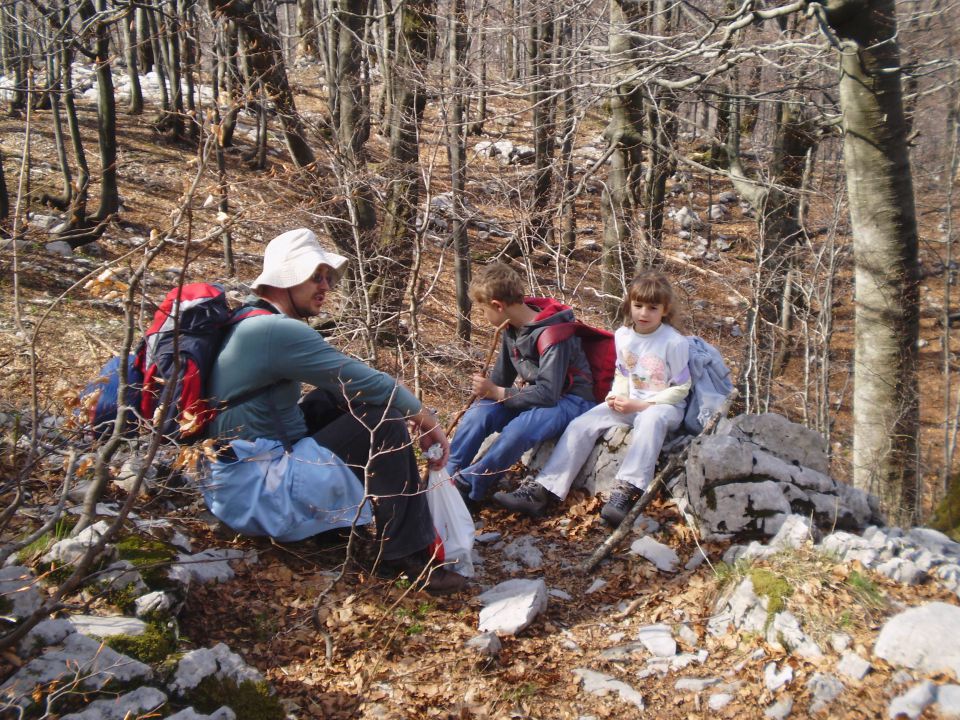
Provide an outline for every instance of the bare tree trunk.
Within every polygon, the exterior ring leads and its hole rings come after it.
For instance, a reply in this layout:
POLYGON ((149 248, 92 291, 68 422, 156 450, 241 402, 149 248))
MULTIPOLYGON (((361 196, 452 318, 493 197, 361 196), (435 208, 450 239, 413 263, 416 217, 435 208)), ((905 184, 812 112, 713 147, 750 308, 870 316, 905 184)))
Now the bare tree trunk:
POLYGON ((98 138, 101 166, 100 199, 99 207, 92 219, 99 222, 108 220, 118 212, 120 203, 119 197, 117 167, 116 109, 114 89, 112 80, 109 28, 107 20, 107 0, 97 0, 96 10, 98 18, 95 25, 95 63, 98 86, 97 101, 97 118, 98 138))
POLYGON ((529 222, 528 238, 531 247, 552 245, 553 226, 550 206, 555 142, 554 113, 556 95, 550 92, 551 88, 554 36, 553 8, 541 6, 534 11, 530 32, 529 63, 532 88, 530 99, 533 110, 533 123, 535 162, 533 177, 533 194, 529 222))
POLYGON ((130 84, 130 94, 127 112, 135 116, 143 113, 143 96, 140 81, 136 44, 136 22, 137 8, 130 6, 126 15, 121 22, 123 27, 125 43, 125 55, 127 66, 127 71, 130 84))
POLYGON ((451 236, 455 254, 455 274, 457 309, 457 334, 464 342, 469 341, 471 334, 470 310, 471 302, 468 292, 470 277, 470 245, 466 230, 466 220, 463 199, 466 176, 465 153, 465 128, 463 68, 466 58, 468 31, 464 0, 453 0, 450 4, 448 19, 448 74, 451 94, 446 131, 448 155, 451 177, 452 209, 451 236))
POLYGON ((850 211, 854 239, 856 311, 854 385, 853 475, 856 486, 881 492, 890 517, 903 524, 915 520, 920 502, 918 483, 918 384, 917 380, 918 298, 918 236, 901 89, 900 61, 894 0, 833 0, 826 4, 827 20, 842 42, 840 94, 844 133, 844 151, 850 211))
POLYGON ((314 0, 298 0, 297 5, 298 10, 297 23, 298 44, 297 51, 299 58, 316 61, 319 57, 318 29, 315 12, 314 0))
POLYGON ((375 293, 380 310, 387 323, 380 323, 376 337, 399 336, 399 313, 412 265, 412 252, 419 193, 420 174, 418 141, 420 124, 426 101, 424 82, 428 62, 434 49, 436 29, 436 0, 413 0, 402 7, 399 19, 402 35, 393 65, 392 80, 395 96, 391 115, 389 159, 383 172, 391 179, 387 191, 379 248, 384 270, 380 275, 380 284, 375 293))
POLYGON ((638 199, 638 176, 641 168, 642 152, 643 107, 641 89, 633 80, 627 80, 634 69, 634 35, 638 30, 641 5, 640 0, 609 0, 610 23, 609 52, 612 63, 618 68, 609 102, 611 115, 603 136, 614 150, 611 155, 607 185, 603 192, 601 207, 604 225, 602 259, 602 290, 605 309, 612 322, 615 318, 625 283, 636 270, 636 252, 632 244, 632 227, 638 199))

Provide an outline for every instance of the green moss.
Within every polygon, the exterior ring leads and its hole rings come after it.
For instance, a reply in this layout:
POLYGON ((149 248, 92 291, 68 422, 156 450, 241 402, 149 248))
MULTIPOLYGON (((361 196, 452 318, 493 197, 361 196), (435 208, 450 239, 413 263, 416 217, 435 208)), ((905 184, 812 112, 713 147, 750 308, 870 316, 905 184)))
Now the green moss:
POLYGON ((202 680, 198 686, 188 694, 186 699, 201 713, 210 714, 225 705, 231 708, 240 720, 284 720, 285 713, 280 702, 270 691, 269 685, 265 681, 257 682, 246 680, 238 684, 231 679, 208 676, 202 680))
POLYGON ((793 594, 793 588, 786 578, 767 569, 761 568, 752 568, 748 574, 756 594, 767 598, 767 622, 772 621, 773 617, 785 608, 787 598, 793 594))
POLYGON ((176 558, 176 553, 170 546, 163 542, 152 538, 146 538, 136 535, 130 535, 119 540, 116 544, 117 552, 119 559, 126 560, 133 564, 139 571, 145 583, 152 589, 165 589, 169 584, 167 577, 167 565, 176 558))
POLYGON ((172 632, 157 624, 150 624, 142 635, 118 635, 105 638, 104 642, 110 647, 118 652, 136 659, 147 664, 155 665, 161 663, 176 650, 177 644, 172 632))
POLYGON ((112 588, 107 591, 106 596, 106 600, 112 605, 126 613, 131 611, 135 606, 135 601, 140 594, 135 583, 131 583, 121 588, 112 588))
POLYGON ((932 528, 942 531, 956 541, 960 541, 960 477, 955 477, 951 483, 947 494, 936 508, 929 524, 932 528))

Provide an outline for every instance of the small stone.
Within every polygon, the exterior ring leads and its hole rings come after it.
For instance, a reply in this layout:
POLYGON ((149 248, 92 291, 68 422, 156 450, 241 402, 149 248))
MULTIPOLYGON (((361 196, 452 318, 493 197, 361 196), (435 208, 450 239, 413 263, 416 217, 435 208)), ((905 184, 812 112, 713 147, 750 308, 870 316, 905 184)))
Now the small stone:
POLYGON ((487 657, 494 657, 498 656, 502 649, 502 644, 498 636, 492 632, 487 632, 470 638, 465 644, 466 647, 475 650, 480 654, 487 657))
POLYGON ((42 605, 43 600, 36 586, 37 581, 32 570, 29 568, 17 565, 11 565, 0 569, 0 597, 9 605, 3 613, 18 619, 24 618, 30 615, 42 605))
POLYGON ((844 686, 840 680, 831 675, 817 672, 810 676, 806 686, 810 689, 813 699, 810 706, 811 712, 815 713, 831 704, 844 690, 844 686))
POLYGON ((871 671, 872 667, 868 661, 851 651, 847 651, 843 655, 836 667, 837 672, 855 680, 860 681, 871 671))
POLYGON ((525 628, 547 607, 547 591, 543 578, 531 579, 517 578, 503 582, 481 594, 477 599, 485 606, 480 610, 479 626, 480 632, 497 632, 513 635, 525 628))
POLYGON ((644 704, 642 695, 629 685, 608 675, 588 669, 579 668, 574 670, 574 674, 582 683, 585 691, 598 696, 604 696, 612 692, 617 694, 622 701, 632 704, 639 710, 644 710, 644 704))
POLYGON ((57 240, 45 244, 45 249, 51 254, 66 258, 73 257, 74 253, 72 246, 65 241, 57 240))
POLYGON ((534 538, 528 536, 523 536, 504 546, 502 553, 506 559, 520 562, 527 569, 535 570, 541 568, 543 563, 543 555, 540 550, 536 547, 534 538))
POLYGON ((246 680, 258 683, 264 679, 257 670, 247 665, 240 656, 232 652, 224 643, 219 643, 211 648, 202 648, 190 652, 183 656, 177 666, 173 680, 169 682, 169 687, 174 693, 181 695, 198 686, 203 679, 212 675, 232 680, 238 684, 246 680))
POLYGON ((500 532, 493 531, 495 532, 490 532, 482 533, 476 536, 475 541, 482 544, 490 544, 495 542, 501 539, 502 535, 500 532))
POLYGON ((721 678, 711 677, 706 678, 681 678, 676 681, 675 688, 678 691, 699 693, 722 682, 721 678))
POLYGON ((793 668, 785 662, 781 671, 777 672, 777 663, 771 662, 764 667, 764 682, 767 689, 772 692, 775 692, 793 680, 793 668))
POLYGON ((837 653, 842 653, 850 647, 852 640, 851 636, 845 633, 832 633, 829 638, 830 647, 837 653))
POLYGON ((789 695, 785 695, 779 700, 766 708, 764 715, 771 720, 785 720, 791 713, 793 706, 793 698, 789 695))
POLYGON ((602 589, 607 585, 607 581, 600 578, 596 578, 585 592, 585 594, 592 594, 602 589))
POLYGON ((681 623, 678 628, 677 633, 678 636, 683 643, 691 648, 696 646, 699 641, 699 637, 696 631, 692 629, 687 623, 681 623))
POLYGON ((893 720, 905 715, 911 720, 917 720, 923 713, 926 708, 937 700, 937 692, 936 687, 930 680, 925 680, 892 700, 888 709, 888 717, 893 720))
POLYGON ((709 708, 714 711, 719 711, 725 707, 734 700, 734 696, 729 693, 716 693, 711 695, 707 703, 709 708))
POLYGON ((679 558, 674 550, 648 536, 644 536, 631 543, 630 552, 639 555, 653 563, 661 572, 675 572, 679 562, 679 558))
POLYGON ((677 646, 669 626, 662 624, 657 624, 641 627, 637 633, 637 638, 652 655, 659 657, 670 657, 676 655, 677 650, 677 646))
POLYGON ((164 615, 169 613, 174 604, 174 597, 169 593, 162 591, 154 591, 141 596, 134 601, 135 607, 135 614, 139 619, 149 615, 164 615))

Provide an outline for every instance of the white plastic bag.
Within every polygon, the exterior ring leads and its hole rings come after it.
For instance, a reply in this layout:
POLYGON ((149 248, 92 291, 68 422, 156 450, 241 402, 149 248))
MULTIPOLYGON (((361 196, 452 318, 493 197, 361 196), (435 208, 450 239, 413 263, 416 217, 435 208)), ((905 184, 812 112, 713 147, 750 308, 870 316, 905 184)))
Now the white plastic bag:
POLYGON ((450 569, 466 577, 471 577, 475 574, 472 559, 472 551, 475 535, 475 528, 473 520, 460 494, 446 470, 443 469, 429 472, 429 482, 426 493, 427 500, 435 528, 442 542, 445 566, 450 569))

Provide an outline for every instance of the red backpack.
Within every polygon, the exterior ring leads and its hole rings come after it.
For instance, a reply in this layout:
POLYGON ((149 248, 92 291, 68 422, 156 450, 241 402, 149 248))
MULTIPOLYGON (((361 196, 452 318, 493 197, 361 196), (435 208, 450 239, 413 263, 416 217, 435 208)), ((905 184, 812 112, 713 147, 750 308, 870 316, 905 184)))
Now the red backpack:
MULTIPOLYGON (((548 326, 537 337, 537 349, 541 355, 550 347, 575 335, 580 338, 581 344, 590 366, 593 380, 593 392, 597 403, 603 402, 612 387, 616 363, 616 351, 613 333, 608 331, 590 326, 578 321, 566 323, 560 323, 548 326)), ((568 382, 572 382, 572 376, 577 370, 571 367, 568 371, 568 382)))

